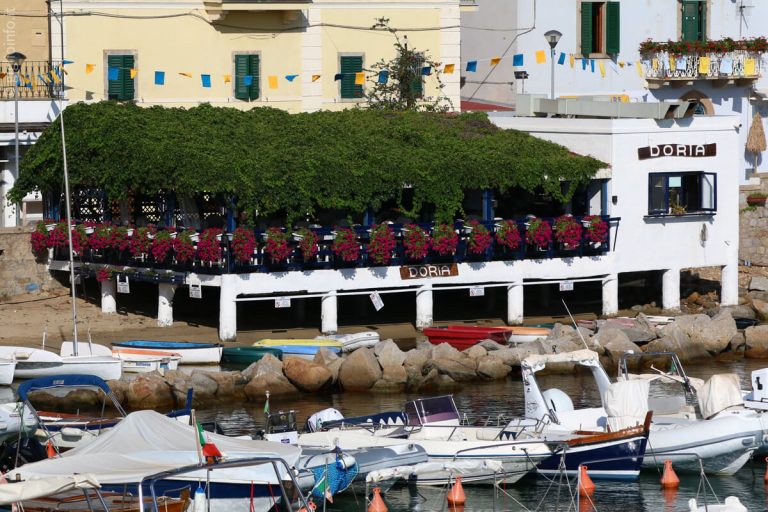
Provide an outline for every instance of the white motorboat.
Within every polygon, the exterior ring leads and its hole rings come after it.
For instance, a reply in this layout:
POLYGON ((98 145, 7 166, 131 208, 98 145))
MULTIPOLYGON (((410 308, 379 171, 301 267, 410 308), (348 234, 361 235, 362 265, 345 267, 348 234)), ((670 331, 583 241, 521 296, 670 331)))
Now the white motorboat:
POLYGON ((223 345, 218 343, 179 342, 167 341, 141 340, 130 340, 121 342, 112 343, 112 349, 117 350, 130 349, 137 352, 153 353, 159 351, 169 352, 177 354, 181 356, 179 364, 186 365, 196 365, 219 364, 222 356, 223 345))
POLYGON ((14 374, 16 366, 16 360, 12 358, 0 358, 0 385, 10 385, 14 378, 14 374))
POLYGON ((342 343, 341 352, 346 353, 351 352, 360 348, 372 347, 380 341, 380 335, 374 331, 363 331, 355 333, 320 336, 316 337, 316 339, 333 339, 342 343))
POLYGON ((0 346, 0 359, 15 359, 16 363, 14 371, 14 378, 25 379, 52 376, 60 374, 79 374, 94 375, 106 380, 115 380, 120 378, 122 373, 121 360, 108 356, 70 356, 64 357, 46 350, 15 346, 0 346))
MULTIPOLYGON (((121 360, 123 372, 140 373, 147 373, 153 371, 163 372, 167 370, 176 370, 182 358, 180 354, 156 350, 143 350, 128 348, 119 348, 111 349, 103 345, 78 342, 78 353, 82 355, 113 357, 121 360)), ((74 352, 74 344, 68 341, 64 341, 59 352, 63 356, 71 356, 74 352)))

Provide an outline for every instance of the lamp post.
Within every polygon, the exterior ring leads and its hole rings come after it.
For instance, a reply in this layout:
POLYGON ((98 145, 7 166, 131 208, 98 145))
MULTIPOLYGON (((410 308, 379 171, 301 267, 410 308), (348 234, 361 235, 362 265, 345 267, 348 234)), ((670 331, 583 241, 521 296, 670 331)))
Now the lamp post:
POLYGON ((555 54, 555 49, 559 41, 562 36, 561 32, 554 30, 549 30, 544 35, 550 47, 551 51, 551 84, 550 99, 555 99, 555 64, 554 60, 555 54))
MULTIPOLYGON (((15 170, 14 181, 18 179, 19 175, 19 130, 18 107, 18 103, 21 66, 26 59, 25 55, 19 52, 14 52, 7 55, 6 58, 10 63, 15 74, 14 89, 14 114, 15 136, 15 170)), ((18 206, 16 204, 16 225, 19 225, 19 218, 20 214, 18 206)))

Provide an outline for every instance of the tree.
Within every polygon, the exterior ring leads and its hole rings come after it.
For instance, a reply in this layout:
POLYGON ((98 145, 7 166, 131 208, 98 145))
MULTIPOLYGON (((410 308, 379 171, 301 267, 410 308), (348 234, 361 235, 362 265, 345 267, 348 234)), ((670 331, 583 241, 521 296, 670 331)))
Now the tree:
POLYGON ((368 80, 371 85, 365 95, 367 100, 366 107, 370 109, 383 110, 420 110, 434 112, 445 112, 453 110, 453 105, 449 98, 443 93, 444 85, 441 79, 442 72, 440 68, 441 64, 430 57, 428 51, 421 51, 414 47, 409 47, 407 35, 400 37, 395 29, 391 28, 387 18, 379 18, 372 28, 385 30, 391 33, 395 39, 394 47, 397 55, 389 61, 382 59, 372 65, 369 71, 368 80), (433 97, 424 96, 426 80, 435 80, 437 84, 437 95, 433 97), (423 70, 427 70, 428 74, 423 74, 423 70))
POLYGON ((766 150, 766 137, 764 132, 762 119, 759 113, 756 112, 753 118, 748 134, 746 146, 747 151, 753 153, 754 157, 753 172, 757 174, 757 160, 760 153, 766 150))

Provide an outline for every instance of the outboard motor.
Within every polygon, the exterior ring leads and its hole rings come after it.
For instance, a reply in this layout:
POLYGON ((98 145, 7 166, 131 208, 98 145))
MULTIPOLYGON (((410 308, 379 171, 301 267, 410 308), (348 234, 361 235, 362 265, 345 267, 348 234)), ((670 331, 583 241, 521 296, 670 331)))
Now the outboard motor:
POLYGON ((298 443, 298 438, 296 418, 296 413, 293 409, 289 411, 279 411, 275 413, 266 413, 267 424, 264 439, 268 441, 277 442, 285 444, 294 444, 298 443))
POLYGON ((312 432, 316 432, 322 430, 324 423, 344 420, 344 417, 342 413, 336 409, 332 408, 327 408, 316 413, 310 416, 307 421, 306 426, 307 431, 312 432))

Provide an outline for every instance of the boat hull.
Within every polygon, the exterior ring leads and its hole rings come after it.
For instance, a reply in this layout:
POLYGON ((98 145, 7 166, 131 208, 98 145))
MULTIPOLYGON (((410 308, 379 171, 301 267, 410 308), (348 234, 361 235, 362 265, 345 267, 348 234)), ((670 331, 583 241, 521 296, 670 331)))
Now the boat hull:
POLYGON ((122 374, 121 364, 119 360, 108 356, 76 356, 62 357, 57 354, 43 350, 29 349, 22 347, 0 347, 0 358, 15 357, 16 361, 14 372, 14 378, 27 379, 53 376, 63 374, 76 374, 93 375, 106 380, 115 380, 120 378, 122 374))
POLYGON ((10 385, 14 379, 14 375, 16 366, 16 361, 8 359, 0 359, 0 385, 10 385))
POLYGON ((537 468, 535 473, 549 477, 561 474, 561 459, 565 466, 565 473, 569 476, 576 476, 580 465, 587 465, 589 474, 592 479, 634 480, 638 478, 644 459, 647 443, 647 439, 643 434, 629 438, 577 446, 569 446, 564 452, 561 450, 541 462, 537 468))
POLYGON ((199 365, 208 364, 219 364, 221 357, 223 348, 222 344, 206 343, 180 342, 150 341, 152 340, 131 340, 112 344, 112 348, 129 348, 136 351, 165 351, 179 354, 181 357, 179 364, 199 365))
POLYGON ((329 339, 264 339, 253 344, 253 347, 268 348, 273 348, 281 350, 283 357, 290 356, 299 357, 305 359, 312 360, 320 348, 325 348, 337 354, 341 354, 342 344, 340 341, 329 339))
POLYGON ((432 327, 423 329, 423 334, 428 337, 430 343, 434 344, 447 343, 459 350, 464 350, 473 346, 485 339, 489 339, 505 345, 510 334, 506 328, 500 327, 458 326, 449 326, 447 327, 432 327))
POLYGON ((221 363, 233 365, 246 366, 259 361, 268 353, 282 360, 283 352, 279 348, 273 347, 228 347, 223 349, 221 363))

